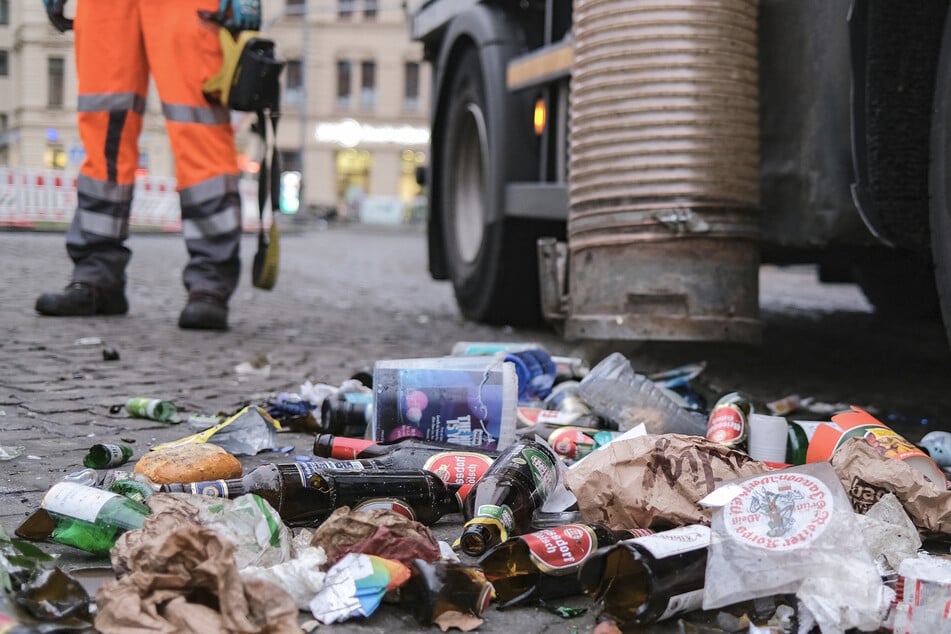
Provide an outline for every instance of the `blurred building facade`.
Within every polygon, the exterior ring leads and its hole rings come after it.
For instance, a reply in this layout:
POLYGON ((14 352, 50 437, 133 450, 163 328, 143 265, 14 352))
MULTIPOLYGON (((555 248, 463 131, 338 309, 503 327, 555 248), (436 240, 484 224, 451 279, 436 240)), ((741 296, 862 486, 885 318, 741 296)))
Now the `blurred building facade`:
MULTIPOLYGON (((367 197, 411 202, 418 193, 414 168, 425 160, 428 146, 429 67, 423 64, 421 45, 409 41, 406 18, 399 0, 264 0, 264 31, 276 41, 278 54, 288 62, 283 77, 283 108, 276 141, 286 171, 302 172, 302 209, 352 211, 367 197)), ((59 34, 49 24, 40 0, 0 0, 0 167, 77 171, 84 155, 76 124, 77 85, 71 34, 59 34)), ((144 129, 140 139, 140 169, 152 176, 174 176, 174 166, 154 85, 148 95, 144 129)), ((247 113, 233 113, 242 166, 249 178, 254 176, 261 149, 249 129, 252 117, 247 113)))

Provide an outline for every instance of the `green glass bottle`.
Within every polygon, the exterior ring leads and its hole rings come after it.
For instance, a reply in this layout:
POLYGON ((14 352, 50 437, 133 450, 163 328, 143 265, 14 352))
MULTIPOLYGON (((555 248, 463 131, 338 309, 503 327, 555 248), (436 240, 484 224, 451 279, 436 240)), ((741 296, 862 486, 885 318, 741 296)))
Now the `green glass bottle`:
POLYGON ((131 458, 134 452, 132 448, 126 445, 101 443, 91 446, 83 461, 84 466, 88 468, 101 469, 115 468, 124 464, 131 458))
POLYGON ((787 421, 787 432, 788 436, 785 462, 794 465, 801 465, 806 463, 806 458, 809 442, 809 437, 803 426, 794 421, 787 421))
POLYGON ((145 418, 162 422, 177 423, 180 421, 176 406, 170 401, 145 397, 134 397, 127 400, 125 406, 128 413, 132 416, 140 418, 145 418))
POLYGON ((111 492, 71 482, 59 482, 49 489, 40 505, 57 524, 51 536, 54 541, 97 554, 108 553, 118 536, 125 531, 140 528, 151 511, 145 505, 111 492))

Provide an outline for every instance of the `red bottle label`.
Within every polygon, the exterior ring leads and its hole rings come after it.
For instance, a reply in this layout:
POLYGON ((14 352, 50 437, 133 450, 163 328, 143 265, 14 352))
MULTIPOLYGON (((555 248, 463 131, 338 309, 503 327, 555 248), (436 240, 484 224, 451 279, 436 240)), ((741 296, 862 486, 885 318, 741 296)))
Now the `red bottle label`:
POLYGON ((376 444, 376 442, 361 439, 345 437, 334 437, 331 451, 331 458, 346 460, 351 460, 357 458, 358 454, 371 445, 376 444))
POLYGON ((706 436, 708 440, 730 446, 738 444, 744 440, 746 435, 746 418, 741 410, 733 404, 726 404, 714 408, 709 417, 706 436))
POLYGON ((594 439, 583 429, 575 427, 566 427, 552 432, 548 438, 548 443, 554 450, 559 455, 572 460, 577 460, 589 454, 593 451, 595 444, 594 439))
POLYGON ((425 462, 423 468, 436 474, 446 483, 452 485, 457 485, 461 487, 457 492, 458 500, 462 502, 475 483, 481 479, 493 462, 492 458, 483 454, 471 452, 443 452, 434 455, 425 462))
POLYGON ((572 524, 539 531, 520 536, 529 548, 531 557, 540 570, 549 574, 560 575, 572 572, 591 555, 597 547, 597 539, 592 529, 582 524, 572 524))
POLYGON ((401 500, 393 498, 372 498, 360 502, 354 506, 352 510, 366 512, 377 509, 382 509, 395 512, 412 520, 417 519, 414 510, 407 504, 401 500))

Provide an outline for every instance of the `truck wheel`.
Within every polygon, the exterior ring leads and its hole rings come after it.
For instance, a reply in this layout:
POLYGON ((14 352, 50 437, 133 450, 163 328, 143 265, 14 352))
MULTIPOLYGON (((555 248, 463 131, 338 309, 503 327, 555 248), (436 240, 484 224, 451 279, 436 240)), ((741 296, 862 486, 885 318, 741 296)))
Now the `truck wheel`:
POLYGON ((887 319, 902 320, 935 320, 940 316, 933 266, 929 256, 905 250, 882 248, 869 251, 855 259, 852 268, 853 277, 878 315, 887 319))
POLYGON ((537 227, 497 214, 504 202, 506 166, 504 157, 492 145, 492 126, 501 123, 490 120, 491 104, 487 103, 484 75, 477 50, 469 48, 457 59, 447 94, 448 106, 440 156, 444 157, 439 208, 445 252, 457 302, 463 315, 469 320, 499 325, 533 326, 541 323, 540 295, 535 241, 538 235, 537 227))
POLYGON ((935 95, 931 129, 931 154, 929 179, 930 199, 930 229, 934 271, 942 318, 948 338, 951 343, 951 181, 951 113, 951 13, 948 14, 945 25, 935 84, 935 95))

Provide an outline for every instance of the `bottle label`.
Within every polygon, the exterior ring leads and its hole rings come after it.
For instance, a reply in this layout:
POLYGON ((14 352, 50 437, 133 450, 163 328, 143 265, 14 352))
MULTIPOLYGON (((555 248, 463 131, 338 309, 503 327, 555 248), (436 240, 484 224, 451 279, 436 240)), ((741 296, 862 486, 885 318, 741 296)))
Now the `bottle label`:
POLYGON ((514 528, 515 524, 514 514, 509 506, 505 505, 482 505, 477 508, 475 515, 469 522, 495 525, 499 529, 501 537, 501 541, 505 541, 508 537, 509 532, 514 528))
POLYGON ((339 460, 329 459, 331 460, 313 460, 305 462, 298 462, 294 463, 300 475, 302 485, 306 487, 310 487, 311 477, 315 475, 321 475, 320 472, 324 470, 337 471, 361 471, 365 470, 365 466, 359 461, 339 460))
POLYGON ((730 446, 739 445, 746 437, 746 417, 743 411, 736 405, 731 403, 716 406, 711 412, 708 423, 706 436, 708 440, 730 446))
POLYGON ((229 489, 225 480, 217 480, 215 481, 209 481, 193 483, 189 485, 190 491, 192 494, 216 498, 229 498, 229 489))
POLYGON ((711 537, 711 531, 709 527, 701 525, 690 525, 635 538, 631 540, 644 548, 657 559, 661 559, 693 551, 701 548, 705 548, 709 545, 711 537))
POLYGON ((106 460, 99 468, 105 469, 120 466, 125 463, 126 459, 121 446, 113 444, 101 444, 97 446, 102 448, 107 454, 106 460))
POLYGON ((122 497, 117 494, 95 488, 68 482, 62 482, 53 486, 44 497, 41 503, 41 507, 50 513, 61 516, 78 519, 91 523, 95 523, 97 517, 102 509, 109 501, 122 497))
POLYGON ((668 602, 667 607, 662 615, 658 617, 658 621, 662 621, 678 614, 702 608, 704 593, 703 588, 677 595, 673 595, 668 602))
POLYGON ((597 537, 590 527, 579 524, 571 524, 526 534, 520 537, 528 546, 531 558, 537 567, 545 573, 556 575, 567 574, 577 569, 591 554, 597 547, 597 537))
POLYGON ((395 512, 406 517, 411 520, 416 520, 415 510, 404 501, 394 498, 371 498, 360 502, 353 507, 354 511, 368 512, 377 509, 382 509, 395 512))
POLYGON ((554 491, 557 483, 557 472, 551 458, 543 451, 529 447, 524 449, 521 453, 528 465, 538 492, 542 501, 546 500, 554 491))
POLYGON ((569 459, 577 460, 590 454, 598 444, 591 434, 597 430, 587 430, 575 427, 567 427, 555 430, 548 436, 548 442, 557 454, 569 459))
POLYGON ((483 454, 471 452, 443 452, 432 455, 424 464, 422 468, 436 474, 447 484, 460 486, 456 494, 460 502, 464 499, 475 483, 479 481, 489 468, 493 462, 492 458, 483 454))
POLYGON ((723 507, 725 532, 738 543, 774 551, 785 551, 807 547, 819 537, 829 525, 834 507, 834 500, 828 487, 819 479, 808 474, 779 472, 764 474, 746 481, 739 487, 741 492, 723 507))

